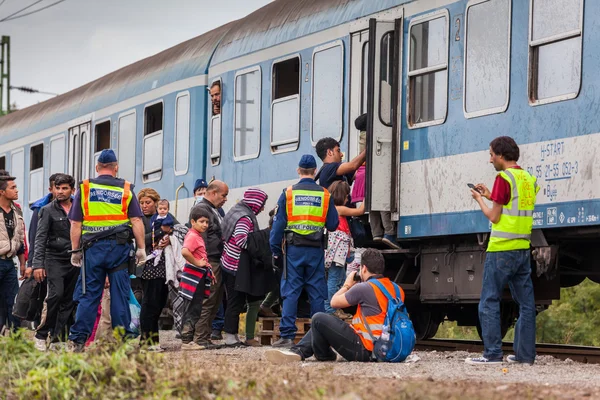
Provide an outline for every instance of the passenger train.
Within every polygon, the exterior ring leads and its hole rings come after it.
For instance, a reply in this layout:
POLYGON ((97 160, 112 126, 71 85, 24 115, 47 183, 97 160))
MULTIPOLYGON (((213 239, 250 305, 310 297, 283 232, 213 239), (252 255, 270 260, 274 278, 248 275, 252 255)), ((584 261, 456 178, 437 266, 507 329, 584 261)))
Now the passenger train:
MULTIPOLYGON (((17 177, 22 202, 27 205, 44 195, 49 174, 66 171, 81 180, 94 174, 94 161, 104 147, 117 149, 121 177, 133 182, 137 188, 152 187, 169 200, 178 219, 184 221, 193 202, 192 188, 196 177, 216 177, 231 186, 228 206, 234 205, 248 186, 259 186, 269 193, 267 208, 274 207, 281 190, 296 181, 296 166, 301 154, 314 153, 315 142, 326 136, 338 138, 349 159, 358 153, 358 134, 352 121, 368 112, 367 210, 390 211, 396 223, 401 250, 385 250, 388 275, 403 285, 419 338, 433 337, 444 317, 464 325, 476 325, 485 249, 491 227, 471 197, 466 183, 493 183, 496 173, 488 161, 488 145, 495 136, 510 135, 521 145, 520 165, 536 176, 541 187, 535 212, 532 265, 537 305, 540 311, 558 297, 560 287, 576 285, 586 277, 600 283, 600 163, 595 161, 600 144, 600 53, 596 47, 600 40, 600 1, 576 0, 277 0, 240 20, 228 24, 110 74, 63 95, 0 118, 0 165, 17 177), (218 80, 222 87, 221 114, 213 115, 207 89, 218 80)), ((517 311, 507 292, 502 311, 504 331, 513 323, 517 311)))

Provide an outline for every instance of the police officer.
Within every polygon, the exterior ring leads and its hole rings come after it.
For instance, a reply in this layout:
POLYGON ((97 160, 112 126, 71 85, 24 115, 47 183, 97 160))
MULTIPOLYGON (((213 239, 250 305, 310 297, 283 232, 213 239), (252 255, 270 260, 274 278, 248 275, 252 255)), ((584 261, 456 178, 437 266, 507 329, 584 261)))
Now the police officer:
POLYGON ((133 184, 121 179, 116 178, 118 167, 117 159, 112 149, 102 150, 96 165, 97 178, 85 180, 81 183, 68 216, 71 221, 72 256, 71 263, 75 266, 83 266, 74 294, 74 300, 79 302, 75 322, 70 331, 69 340, 71 350, 82 351, 95 323, 98 308, 107 275, 110 283, 111 306, 110 311, 113 328, 123 327, 127 335, 131 335, 130 328, 131 316, 129 306, 130 281, 128 268, 133 251, 132 240, 134 236, 137 246, 135 256, 137 264, 144 263, 146 258, 144 234, 143 215, 136 196, 133 191, 133 184), (77 251, 81 247, 84 251, 77 251))
POLYGON ((281 338, 272 345, 276 347, 292 347, 297 329, 295 323, 299 296, 304 287, 307 291, 311 306, 311 316, 318 312, 324 312, 324 302, 327 296, 324 261, 324 253, 325 241, 324 228, 330 231, 336 230, 338 225, 338 214, 328 191, 314 182, 317 164, 313 155, 303 155, 297 169, 300 181, 284 190, 279 199, 270 237, 270 245, 274 258, 274 264, 283 269, 281 284, 281 296, 283 301, 282 316, 280 327, 281 338))

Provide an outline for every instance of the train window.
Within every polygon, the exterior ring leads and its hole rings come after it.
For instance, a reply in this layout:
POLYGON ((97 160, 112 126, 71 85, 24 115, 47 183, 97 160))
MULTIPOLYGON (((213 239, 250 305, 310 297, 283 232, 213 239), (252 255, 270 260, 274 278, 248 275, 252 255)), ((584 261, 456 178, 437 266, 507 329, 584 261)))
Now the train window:
POLYGON ((118 121, 118 150, 119 169, 118 173, 119 177, 133 183, 135 182, 136 143, 136 113, 134 109, 133 111, 120 115, 118 121))
POLYGON ((393 64, 394 42, 394 32, 388 32, 381 38, 380 65, 380 81, 379 104, 379 116, 382 123, 388 126, 392 126, 392 121, 391 119, 393 114, 392 107, 392 76, 393 64))
POLYGON ((343 111, 342 107, 343 85, 343 46, 341 42, 337 41, 332 44, 324 45, 314 50, 313 57, 313 68, 312 72, 313 76, 312 88, 311 135, 313 146, 320 139, 326 137, 332 137, 340 141, 342 134, 342 115, 343 111))
POLYGON ((30 147, 29 188, 29 202, 31 203, 42 197, 44 194, 44 147, 43 143, 30 147))
POLYGON ((360 115, 361 115, 367 112, 368 88, 368 68, 369 62, 368 58, 369 50, 369 43, 367 40, 362 47, 362 68, 361 79, 362 83, 361 84, 362 88, 361 99, 361 108, 360 115))
MULTIPOLYGON (((212 100, 209 104, 209 115, 211 116, 210 121, 210 143, 209 141, 211 162, 212 166, 218 165, 220 161, 221 151, 221 112, 215 114, 213 109, 212 100)), ((211 83, 211 87, 217 84, 221 90, 220 93, 221 98, 220 103, 222 106, 223 102, 223 86, 220 78, 215 80, 211 83)))
POLYGON ((21 192, 24 190, 25 174, 25 168, 24 151, 22 148, 11 153, 10 174, 14 177, 18 188, 21 188, 21 192))
POLYGON ((467 6, 466 17, 466 31, 463 108, 467 118, 502 112, 507 110, 509 99, 510 51, 510 34, 511 0, 479 0, 467 6))
POLYGON ((188 169, 190 135, 190 97, 189 92, 178 94, 176 101, 175 141, 175 162, 174 169, 175 175, 181 175, 186 173, 188 169))
POLYGON ((530 0, 529 65, 529 72, 528 89, 530 104, 536 105, 575 98, 579 95, 581 84, 583 12, 583 0, 530 0))
POLYGON ((112 121, 108 120, 95 125, 94 155, 94 166, 102 150, 111 148, 111 137, 110 132, 111 126, 111 122, 112 121))
POLYGON ((56 137, 52 138, 50 142, 50 160, 49 164, 50 166, 49 174, 51 175, 55 173, 65 173, 65 139, 64 135, 56 137))
POLYGON ((163 104, 161 100, 160 102, 146 106, 144 112, 144 129, 142 165, 143 169, 142 173, 144 182, 148 182, 160 180, 162 175, 163 145, 163 104))
POLYGON ((1 156, 0 159, 0 170, 6 170, 6 156, 1 156))
POLYGON ((413 128, 442 124, 445 120, 447 112, 448 74, 448 11, 418 18, 412 21, 409 27, 410 37, 409 63, 408 74, 409 79, 408 104, 408 127, 413 128))
POLYGON ((294 151, 298 148, 299 136, 300 96, 300 56, 293 56, 295 57, 279 61, 274 62, 272 72, 273 85, 272 90, 271 117, 271 146, 272 152, 294 151))
POLYGON ((261 69, 258 67, 251 70, 241 72, 235 75, 235 95, 234 154, 234 160, 239 161, 258 157, 260 148, 260 126, 261 120, 260 116, 261 104, 261 69))

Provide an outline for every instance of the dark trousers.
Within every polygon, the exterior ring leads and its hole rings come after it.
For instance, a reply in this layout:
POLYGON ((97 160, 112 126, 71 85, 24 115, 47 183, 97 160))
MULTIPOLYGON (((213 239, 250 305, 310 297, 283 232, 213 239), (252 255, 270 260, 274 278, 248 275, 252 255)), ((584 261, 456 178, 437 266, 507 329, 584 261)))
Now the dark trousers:
POLYGON ((213 270, 216 283, 210 285, 210 294, 208 298, 204 299, 202 314, 195 329, 198 333, 198 341, 201 342, 209 341, 212 330, 212 323, 217 313, 223 297, 223 281, 220 263, 220 257, 213 257, 209 257, 209 262, 213 270))
POLYGON ((0 329, 4 324, 15 330, 21 325, 18 319, 12 315, 12 311, 15 299, 19 288, 18 281, 18 277, 15 265, 11 259, 0 259, 0 296, 2 296, 2 301, 0 301, 2 308, 0 311, 0 329))
POLYGON ((322 361, 334 361, 337 357, 333 349, 348 361, 355 361, 366 362, 371 361, 371 351, 367 350, 362 343, 361 339, 350 325, 334 316, 326 313, 319 312, 313 316, 311 323, 311 328, 298 344, 294 346, 291 350, 306 359, 314 355, 317 360, 322 361))
POLYGON ((161 313, 167 302, 169 291, 165 279, 158 279, 142 280, 143 290, 144 295, 142 300, 140 318, 141 342, 147 342, 151 345, 155 345, 159 343, 159 327, 158 323, 161 313))
POLYGON ((35 335, 38 339, 46 340, 50 334, 51 341, 61 340, 62 342, 66 340, 72 319, 72 315, 76 304, 73 300, 73 296, 78 277, 80 273, 80 269, 71 265, 70 260, 57 260, 47 259, 45 267, 47 278, 47 295, 44 302, 44 306, 45 314, 43 311, 40 324, 35 335))
POLYGON ((223 330, 225 321, 225 312, 227 304, 226 296, 221 296, 223 297, 223 299, 220 305, 217 313, 212 323, 212 330, 215 331, 221 332, 223 330))
POLYGON ((201 339, 196 329, 198 322, 202 316, 204 297, 204 284, 200 282, 189 305, 185 309, 182 320, 182 332, 181 334, 183 343, 188 343, 194 340, 199 343, 201 339))
POLYGON ((245 304, 257 301, 263 299, 260 297, 252 296, 246 293, 237 291, 235 289, 235 283, 236 277, 231 273, 223 271, 222 276, 227 296, 227 305, 225 313, 225 319, 224 332, 231 334, 237 334, 239 329, 239 318, 244 308, 245 304))

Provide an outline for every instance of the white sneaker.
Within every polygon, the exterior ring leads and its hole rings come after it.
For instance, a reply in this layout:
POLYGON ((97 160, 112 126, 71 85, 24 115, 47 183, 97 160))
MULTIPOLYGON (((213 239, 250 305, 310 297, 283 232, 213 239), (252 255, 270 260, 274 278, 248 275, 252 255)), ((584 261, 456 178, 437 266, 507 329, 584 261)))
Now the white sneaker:
POLYGON ((281 364, 293 362, 297 362, 302 361, 302 357, 298 354, 288 350, 284 350, 272 349, 265 352, 266 359, 275 364, 281 364))
POLYGON ((37 338, 34 338, 34 345, 35 349, 39 351, 46 352, 47 350, 47 344, 46 340, 41 339, 37 338))

